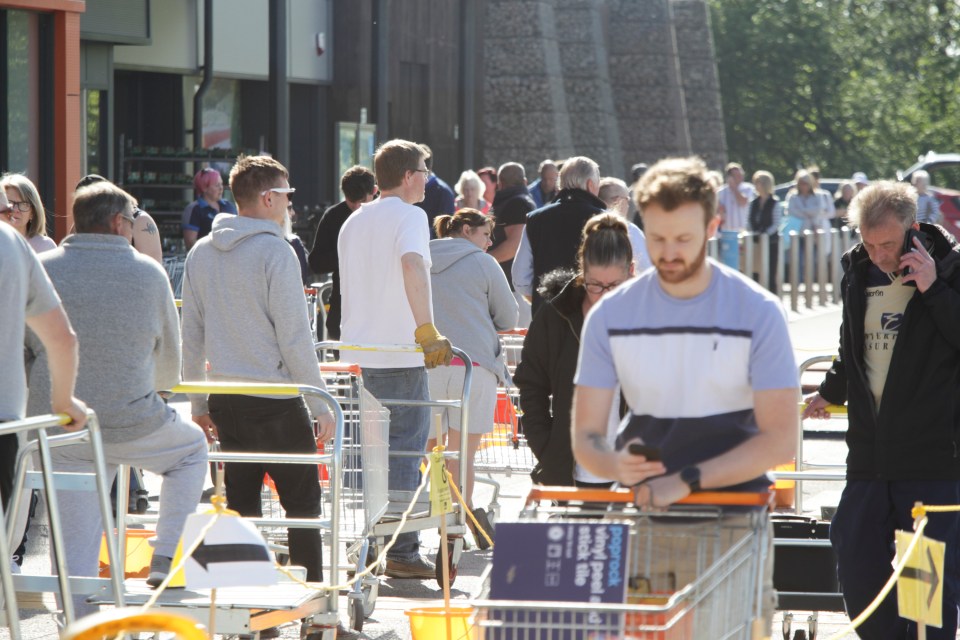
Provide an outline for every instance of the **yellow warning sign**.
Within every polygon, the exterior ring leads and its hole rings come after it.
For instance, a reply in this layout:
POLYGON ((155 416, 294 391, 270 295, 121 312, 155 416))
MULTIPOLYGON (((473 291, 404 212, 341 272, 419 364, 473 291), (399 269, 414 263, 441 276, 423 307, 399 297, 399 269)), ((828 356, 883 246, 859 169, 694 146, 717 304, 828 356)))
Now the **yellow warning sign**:
MULTIPOLYGON (((909 557, 897 584, 899 616, 930 626, 938 628, 942 627, 942 595, 943 587, 945 544, 922 536, 918 543, 909 557)), ((899 562, 914 537, 913 533, 897 530, 896 537, 897 562, 899 562)))
POLYGON ((430 493, 431 515, 436 516, 448 513, 453 511, 451 492, 445 467, 442 449, 436 448, 430 454, 431 461, 430 472, 430 493))

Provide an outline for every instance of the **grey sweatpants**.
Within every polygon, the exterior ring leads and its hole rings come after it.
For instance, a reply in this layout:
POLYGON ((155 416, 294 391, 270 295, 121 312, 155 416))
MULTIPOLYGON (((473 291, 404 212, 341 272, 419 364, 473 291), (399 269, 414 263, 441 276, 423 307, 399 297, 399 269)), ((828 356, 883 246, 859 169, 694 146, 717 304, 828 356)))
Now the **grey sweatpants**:
MULTIPOLYGON (((129 442, 103 444, 108 474, 108 486, 113 482, 119 463, 141 468, 163 477, 154 554, 173 557, 187 516, 195 511, 200 499, 207 471, 207 443, 202 430, 192 422, 182 418, 170 408, 167 421, 149 435, 129 442)), ((67 569, 72 576, 97 576, 99 551, 103 529, 98 499, 95 492, 79 491, 58 491, 57 496, 63 531, 67 569)), ((87 444, 59 448, 52 451, 53 465, 56 471, 79 472, 93 472, 92 454, 87 444)), ((74 597, 77 618, 95 612, 97 608, 84 603, 83 597, 74 597)), ((118 496, 117 503, 122 506, 126 505, 126 496, 118 496)))

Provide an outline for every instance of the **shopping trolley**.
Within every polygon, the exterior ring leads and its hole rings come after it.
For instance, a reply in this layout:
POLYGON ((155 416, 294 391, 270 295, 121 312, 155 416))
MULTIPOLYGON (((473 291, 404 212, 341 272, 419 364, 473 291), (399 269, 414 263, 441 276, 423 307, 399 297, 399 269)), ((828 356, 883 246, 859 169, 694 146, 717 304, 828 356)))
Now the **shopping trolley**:
MULTIPOLYGON (((305 586, 295 581, 282 581, 266 587, 234 587, 218 589, 216 602, 212 602, 210 589, 179 589, 165 591, 154 604, 159 609, 177 609, 201 622, 206 622, 212 607, 218 631, 225 634, 246 634, 302 619, 301 633, 304 637, 331 640, 335 638, 338 621, 338 593, 330 591, 321 585, 305 586)), ((326 453, 301 454, 210 452, 209 459, 214 462, 238 462, 288 464, 323 464, 327 470, 327 489, 324 498, 325 513, 319 518, 276 518, 265 512, 262 518, 243 518, 271 534, 279 528, 306 528, 330 531, 329 544, 327 584, 336 584, 338 575, 340 547, 339 543, 341 511, 327 506, 340 504, 342 481, 342 448, 344 428, 344 415, 337 400, 325 390, 310 386, 290 384, 208 382, 183 382, 172 390, 176 393, 197 394, 235 394, 286 397, 309 395, 320 397, 330 408, 336 420, 335 436, 326 453)), ((143 605, 154 594, 142 580, 127 580, 125 596, 128 604, 143 605)), ((119 513, 118 530, 123 533, 126 522, 155 523, 157 517, 152 514, 143 516, 119 513)))
MULTIPOLYGON (((697 492, 666 511, 652 511, 636 508, 630 490, 607 491, 536 487, 530 493, 521 520, 559 524, 554 538, 562 541, 565 529, 573 530, 587 522, 619 523, 628 526, 627 603, 615 603, 482 600, 475 602, 475 626, 482 630, 478 637, 494 640, 632 638, 677 640, 766 637, 769 633, 767 616, 772 615, 772 594, 767 607, 766 596, 772 593, 766 571, 770 565, 770 543, 768 517, 769 494, 697 492)), ((530 593, 544 594, 542 587, 530 593)))
MULTIPOLYGON (((333 501, 333 492, 329 490, 331 470, 324 465, 320 467, 320 482, 324 489, 324 514, 339 509, 339 540, 345 544, 347 564, 338 568, 358 573, 378 555, 376 544, 370 542, 374 526, 387 511, 388 491, 389 413, 363 386, 360 366, 351 364, 327 363, 319 365, 327 391, 339 402, 344 415, 344 428, 340 498, 338 503, 333 501)), ((361 631, 364 620, 373 613, 379 589, 379 580, 373 575, 366 575, 356 582, 348 593, 349 601, 348 611, 352 628, 361 631)), ((284 513, 271 480, 268 475, 264 484, 262 500, 265 518, 284 518, 284 513)), ((260 530, 276 552, 286 553, 286 529, 282 527, 267 527, 260 530)), ((318 453, 322 454, 331 443, 321 444, 318 453)))
POLYGON ((512 381, 512 377, 520 360, 523 343, 526 336, 526 329, 515 329, 499 333, 502 361, 508 373, 505 383, 498 388, 493 431, 483 435, 474 463, 476 482, 486 484, 494 488, 489 508, 495 520, 499 513, 499 482, 493 478, 493 474, 503 474, 508 477, 515 473, 530 474, 536 465, 536 461, 522 431, 522 414, 519 401, 519 391, 512 381), (486 473, 486 477, 479 476, 486 473))
MULTIPOLYGON (((453 512, 440 516, 429 515, 429 496, 420 495, 413 514, 402 525, 398 517, 411 503, 414 491, 384 491, 388 498, 385 511, 379 510, 382 505, 376 504, 374 509, 364 510, 368 519, 376 514, 373 525, 364 527, 363 540, 374 544, 374 552, 367 552, 373 556, 398 529, 401 533, 436 529, 440 526, 441 518, 445 520, 450 538, 448 544, 449 581, 452 586, 457 574, 457 568, 463 548, 463 536, 466 531, 466 515, 460 504, 455 504, 453 512)), ((361 415, 370 415, 375 407, 407 406, 460 407, 464 431, 469 420, 467 399, 470 392, 473 365, 470 356, 454 346, 452 353, 464 362, 465 372, 461 398, 457 400, 425 401, 381 398, 377 400, 363 388, 362 369, 354 364, 337 363, 349 367, 350 377, 342 387, 356 388, 357 408, 361 415)), ((378 351, 411 352, 420 350, 416 345, 365 345, 335 342, 318 342, 315 346, 318 353, 330 350, 339 350, 342 358, 354 351, 378 351)), ((425 451, 389 451, 389 457, 425 457, 425 451)), ((458 456, 462 459, 466 456, 467 438, 462 438, 460 452, 445 452, 445 457, 450 458, 458 456)), ((367 449, 361 445, 356 461, 363 469, 367 464, 367 449)), ((436 579, 442 586, 442 551, 438 551, 436 558, 437 566, 436 579)), ((466 465, 460 465, 459 485, 464 487, 466 480, 466 465)), ((360 478, 365 484, 367 477, 361 473, 348 471, 348 478, 360 478)), ((362 542, 357 551, 361 563, 365 560, 364 547, 362 542)), ((369 492, 362 488, 364 498, 369 492)))
MULTIPOLYGON (((0 435, 36 431, 37 439, 26 444, 18 453, 14 485, 9 502, 12 510, 0 538, 0 577, 5 615, 0 614, 0 623, 9 626, 11 640, 19 640, 20 634, 17 599, 28 593, 60 593, 64 621, 68 624, 74 621, 72 594, 110 593, 122 605, 124 595, 122 577, 115 576, 110 580, 99 578, 70 577, 67 570, 63 545, 63 534, 58 506, 58 492, 64 490, 92 490, 97 491, 104 531, 112 534, 105 536, 108 556, 112 565, 118 566, 119 548, 113 534, 113 523, 99 423, 93 411, 88 411, 87 427, 76 432, 47 436, 47 429, 65 425, 70 421, 66 415, 46 415, 0 424, 0 435), (19 541, 20 532, 15 525, 23 491, 41 487, 45 490, 51 538, 57 575, 11 575, 11 546, 19 541), (55 473, 52 467, 51 448, 87 443, 92 451, 94 473, 55 473), (39 453, 41 472, 28 471, 26 461, 35 451, 39 453)), ((0 507, 0 523, 4 522, 4 512, 0 507)))

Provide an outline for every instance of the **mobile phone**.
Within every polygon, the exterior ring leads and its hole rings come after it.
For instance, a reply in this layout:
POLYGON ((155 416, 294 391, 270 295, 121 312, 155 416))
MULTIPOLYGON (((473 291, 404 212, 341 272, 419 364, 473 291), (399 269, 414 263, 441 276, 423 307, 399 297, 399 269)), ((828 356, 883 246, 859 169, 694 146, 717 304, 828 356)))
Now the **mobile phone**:
POLYGON ((647 461, 661 461, 661 453, 659 448, 637 443, 631 443, 628 447, 628 452, 633 455, 641 455, 645 457, 647 461))
MULTIPOLYGON (((906 253, 915 249, 913 242, 913 238, 917 238, 923 246, 927 236, 911 227, 906 230, 902 253, 906 253)), ((902 275, 905 276, 910 273, 909 267, 905 267, 902 271, 902 275)))

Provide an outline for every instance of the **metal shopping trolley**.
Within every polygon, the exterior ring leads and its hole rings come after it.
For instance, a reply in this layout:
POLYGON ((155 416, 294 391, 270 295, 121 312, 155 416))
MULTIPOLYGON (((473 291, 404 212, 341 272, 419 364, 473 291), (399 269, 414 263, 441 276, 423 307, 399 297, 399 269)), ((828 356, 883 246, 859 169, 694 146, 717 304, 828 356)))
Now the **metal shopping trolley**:
MULTIPOLYGON (((562 539, 564 527, 574 530, 588 522, 622 523, 628 526, 627 603, 615 603, 482 600, 474 603, 476 611, 474 622, 481 638, 493 640, 550 639, 699 639, 768 637, 768 616, 772 615, 772 600, 765 606, 769 586, 765 571, 769 564, 768 494, 697 493, 666 511, 652 511, 635 508, 629 490, 607 491, 547 488, 533 488, 521 517, 524 521, 558 523, 556 539, 562 539)), ((530 592, 544 595, 544 587, 530 592)))
MULTIPOLYGON (((376 548, 381 548, 399 529, 400 533, 436 529, 440 526, 441 518, 445 519, 448 532, 449 581, 451 585, 456 578, 458 564, 463 548, 463 536, 466 531, 466 515, 460 504, 455 504, 453 512, 440 516, 429 515, 429 496, 421 495, 414 508, 413 515, 402 524, 398 517, 411 503, 414 491, 385 491, 389 498, 384 513, 378 514, 372 526, 366 529, 364 539, 372 542, 376 548)), ((460 407, 464 429, 469 420, 468 401, 472 378, 472 361, 468 354, 455 347, 452 352, 464 362, 465 371, 463 389, 459 400, 421 401, 383 398, 375 399, 364 389, 361 368, 351 363, 349 386, 356 388, 357 406, 361 414, 367 413, 372 405, 370 400, 377 400, 382 407, 403 406, 460 407)), ((418 351, 419 347, 415 345, 363 345, 334 342, 318 342, 316 346, 317 351, 338 350, 342 358, 354 351, 383 351, 406 352, 418 351)), ((389 457, 424 457, 426 452, 418 451, 389 451, 389 457)), ((444 453, 447 458, 466 456, 467 438, 462 438, 460 451, 444 453)), ((442 552, 437 552, 437 582, 442 585, 442 552)), ((460 465, 459 485, 464 486, 466 479, 466 465, 460 465)), ((356 460, 363 468, 367 463, 365 446, 356 460)), ((379 511, 379 504, 377 509, 365 512, 368 517, 379 511)), ((365 560, 362 548, 358 550, 360 561, 365 560)), ((362 477, 356 471, 351 475, 348 470, 348 477, 362 477)))
POLYGON ((498 388, 493 430, 483 435, 474 463, 477 482, 489 485, 494 489, 489 509, 495 520, 499 513, 499 483, 493 478, 493 474, 503 474, 508 477, 515 473, 529 474, 535 467, 536 461, 527 443, 522 430, 522 413, 519 401, 519 391, 511 379, 520 361, 521 352, 527 329, 515 329, 499 333, 501 348, 501 357, 509 375, 506 383, 498 388), (486 478, 479 475, 486 474, 486 478))
MULTIPOLYGON (((341 509, 327 509, 327 505, 337 505, 341 503, 342 475, 342 451, 344 432, 344 416, 338 401, 327 391, 311 386, 287 384, 205 382, 185 382, 172 390, 176 393, 205 393, 293 397, 304 395, 318 396, 326 402, 336 418, 336 429, 332 444, 324 453, 300 454, 210 452, 209 459, 215 462, 235 462, 324 465, 328 471, 324 501, 325 511, 320 518, 292 518, 262 517, 245 519, 271 534, 279 527, 307 528, 328 531, 329 567, 326 584, 308 585, 289 580, 265 587, 234 587, 218 589, 215 604, 210 589, 176 589, 163 592, 155 604, 159 609, 177 609, 201 622, 207 622, 212 607, 218 631, 224 634, 251 634, 270 627, 301 620, 301 636, 313 640, 334 640, 338 621, 338 592, 329 590, 329 584, 337 584, 340 552, 339 542, 341 509)), ((153 593, 142 580, 127 580, 125 594, 128 604, 141 605, 149 600, 153 593)), ((140 516, 120 513, 118 519, 118 530, 123 533, 125 522, 155 523, 156 515, 140 516)))
MULTIPOLYGON (((327 391, 340 403, 344 416, 340 500, 335 502, 329 487, 332 470, 325 465, 320 466, 320 481, 324 488, 324 513, 339 509, 339 538, 345 545, 347 564, 338 568, 359 573, 377 557, 379 551, 371 539, 374 526, 387 511, 388 501, 387 483, 389 439, 389 412, 363 386, 360 366, 351 364, 328 363, 320 365, 327 391)), ((364 619, 373 613, 379 589, 379 581, 375 575, 367 575, 355 582, 348 594, 351 628, 361 631, 364 619)), ((284 514, 271 481, 268 476, 265 480, 263 500, 265 516, 282 518, 284 514)), ((282 552, 286 551, 286 530, 280 526, 264 530, 265 535, 275 548, 282 552)), ((318 452, 322 453, 333 443, 323 443, 318 452)))

